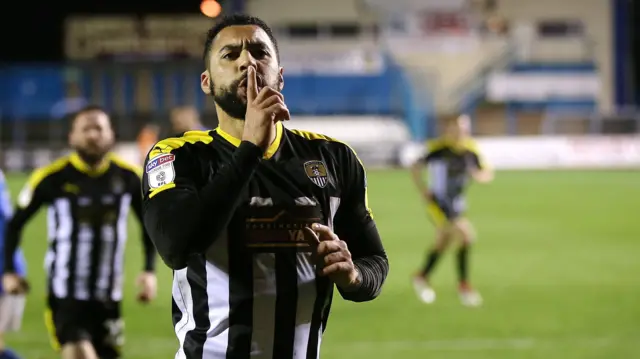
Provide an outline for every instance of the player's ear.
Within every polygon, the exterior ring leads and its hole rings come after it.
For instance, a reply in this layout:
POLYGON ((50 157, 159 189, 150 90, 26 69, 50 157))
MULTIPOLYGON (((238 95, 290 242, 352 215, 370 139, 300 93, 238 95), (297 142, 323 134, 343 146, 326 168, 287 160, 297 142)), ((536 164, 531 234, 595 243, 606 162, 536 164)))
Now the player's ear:
POLYGON ((201 88, 204 93, 208 95, 211 95, 210 76, 208 70, 205 70, 205 71, 201 73, 201 88))
POLYGON ((284 69, 285 68, 281 67, 280 66, 279 73, 278 90, 281 91, 283 90, 284 86, 284 79, 283 75, 284 69))

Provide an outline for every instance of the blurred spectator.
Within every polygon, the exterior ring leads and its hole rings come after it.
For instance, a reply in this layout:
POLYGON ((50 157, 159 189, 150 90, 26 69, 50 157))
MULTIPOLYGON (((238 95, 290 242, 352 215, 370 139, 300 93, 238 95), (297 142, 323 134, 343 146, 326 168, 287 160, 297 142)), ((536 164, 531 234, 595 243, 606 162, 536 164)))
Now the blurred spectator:
POLYGON ((193 130, 206 130, 205 126, 202 125, 198 111, 192 107, 187 106, 183 107, 177 107, 171 110, 170 119, 172 127, 174 133, 180 133, 193 130))
POLYGON ((146 155, 151 149, 155 143, 159 140, 160 126, 153 124, 146 124, 141 130, 137 137, 137 143, 140 156, 140 161, 143 161, 146 155))

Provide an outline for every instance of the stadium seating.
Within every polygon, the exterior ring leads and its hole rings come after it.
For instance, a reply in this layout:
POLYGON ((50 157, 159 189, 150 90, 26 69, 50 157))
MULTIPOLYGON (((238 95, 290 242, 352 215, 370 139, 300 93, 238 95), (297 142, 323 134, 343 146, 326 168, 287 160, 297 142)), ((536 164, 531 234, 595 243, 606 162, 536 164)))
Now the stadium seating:
MULTIPOLYGON (((284 91, 289 108, 294 114, 315 115, 339 114, 344 115, 402 115, 404 111, 402 86, 406 86, 397 68, 392 66, 385 66, 380 72, 361 74, 314 74, 302 73, 285 75, 286 85, 284 91)), ((153 93, 152 100, 156 108, 167 108, 174 104, 192 104, 205 111, 205 102, 199 88, 199 72, 186 70, 186 65, 176 64, 168 72, 162 71, 154 72, 150 79, 152 83, 144 85, 145 79, 139 75, 141 69, 134 68, 135 65, 122 64, 116 73, 112 72, 113 66, 81 68, 81 84, 83 97, 96 102, 115 112, 144 112, 144 108, 137 107, 135 89, 143 85, 144 90, 153 93), (93 73, 97 71, 101 74, 96 77, 93 73)), ((65 98, 65 67, 52 65, 36 67, 25 66, 8 68, 0 72, 0 106, 5 121, 48 119, 52 116, 51 111, 56 103, 65 98)))

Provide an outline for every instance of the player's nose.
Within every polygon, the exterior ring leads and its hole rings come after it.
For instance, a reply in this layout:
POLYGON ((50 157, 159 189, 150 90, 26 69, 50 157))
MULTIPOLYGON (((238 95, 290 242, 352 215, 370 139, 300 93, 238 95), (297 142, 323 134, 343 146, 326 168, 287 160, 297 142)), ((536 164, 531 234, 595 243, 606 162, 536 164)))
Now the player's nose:
POLYGON ((90 143, 96 143, 99 141, 100 137, 100 133, 97 131, 88 131, 86 134, 86 140, 90 143))
POLYGON ((255 58, 251 55, 250 51, 244 50, 243 50, 238 58, 238 63, 239 69, 241 72, 245 72, 248 70, 249 66, 256 66, 256 62, 255 58))

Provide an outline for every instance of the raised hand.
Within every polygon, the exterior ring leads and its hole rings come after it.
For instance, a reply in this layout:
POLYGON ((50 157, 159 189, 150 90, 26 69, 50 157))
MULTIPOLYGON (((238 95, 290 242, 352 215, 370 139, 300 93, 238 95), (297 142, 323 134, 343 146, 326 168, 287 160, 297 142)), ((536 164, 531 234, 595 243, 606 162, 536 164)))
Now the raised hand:
POLYGON ((245 122, 242 140, 250 141, 264 150, 266 150, 270 144, 271 139, 275 137, 275 128, 274 123, 278 121, 285 121, 290 119, 290 114, 285 104, 283 95, 279 92, 267 86, 263 87, 258 91, 255 67, 249 66, 247 74, 247 110, 245 116, 245 122))

